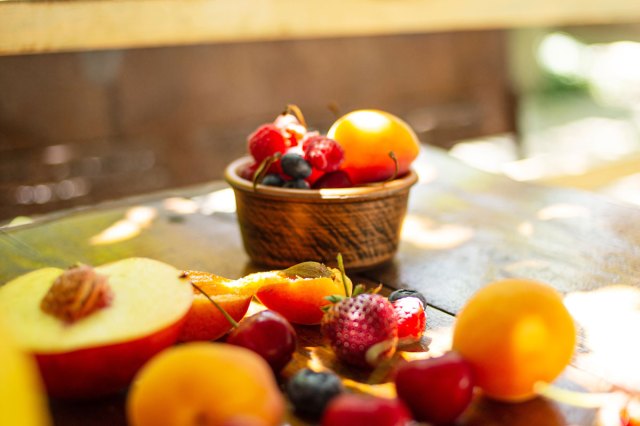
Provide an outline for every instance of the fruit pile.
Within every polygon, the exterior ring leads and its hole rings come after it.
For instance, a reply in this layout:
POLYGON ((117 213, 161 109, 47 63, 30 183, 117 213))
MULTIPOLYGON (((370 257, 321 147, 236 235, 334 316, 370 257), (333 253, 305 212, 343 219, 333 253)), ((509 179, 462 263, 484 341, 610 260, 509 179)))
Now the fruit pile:
POLYGON ((338 256, 338 269, 308 261, 280 271, 257 272, 233 281, 210 273, 194 271, 181 272, 166 264, 138 257, 96 267, 80 266, 64 271, 52 267, 34 271, 0 287, 0 311, 7 326, 22 347, 34 357, 49 396, 86 397, 115 392, 132 382, 127 399, 127 413, 131 425, 223 424, 228 425, 279 425, 284 417, 287 397, 299 417, 326 425, 406 425, 414 420, 439 424, 453 422, 466 410, 477 388, 490 398, 506 401, 521 401, 535 396, 538 382, 551 383, 569 362, 575 345, 575 326, 555 289, 528 280, 507 280, 488 285, 475 294, 459 314, 454 331, 452 351, 442 356, 406 362, 396 351, 421 339, 426 325, 426 300, 416 290, 397 290, 384 298, 377 289, 367 292, 362 285, 352 285, 338 256), (357 370, 391 369, 397 397, 392 399, 349 393, 341 379, 331 371, 298 370, 288 381, 282 373, 290 363, 297 348, 297 333, 291 323, 318 327, 338 362, 357 370), (246 317, 250 301, 255 295, 268 308, 246 317), (285 382, 285 396, 280 390, 276 379, 285 382), (179 339, 186 343, 173 346, 179 339))
POLYGON ((261 125, 248 137, 248 149, 253 161, 238 172, 241 177, 265 185, 299 189, 341 188, 386 180, 406 174, 419 152, 419 142, 411 127, 399 118, 389 113, 376 110, 357 110, 343 116, 333 124, 326 135, 309 130, 300 109, 291 105, 272 122, 261 125))

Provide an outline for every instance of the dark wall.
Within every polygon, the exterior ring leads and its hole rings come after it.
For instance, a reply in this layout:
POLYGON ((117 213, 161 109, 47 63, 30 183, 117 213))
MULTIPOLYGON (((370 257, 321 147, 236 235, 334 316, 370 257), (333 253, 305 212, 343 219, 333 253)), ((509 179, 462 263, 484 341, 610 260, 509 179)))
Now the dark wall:
POLYGON ((211 45, 0 57, 0 219, 22 214, 33 214, 143 192, 198 183, 221 177, 225 164, 246 152, 246 135, 263 122, 272 120, 289 102, 299 104, 311 126, 325 132, 335 117, 327 105, 336 104, 343 113, 356 108, 382 108, 403 117, 415 127, 424 142, 447 147, 459 139, 513 130, 513 114, 505 66, 504 33, 487 31, 438 34, 211 45))

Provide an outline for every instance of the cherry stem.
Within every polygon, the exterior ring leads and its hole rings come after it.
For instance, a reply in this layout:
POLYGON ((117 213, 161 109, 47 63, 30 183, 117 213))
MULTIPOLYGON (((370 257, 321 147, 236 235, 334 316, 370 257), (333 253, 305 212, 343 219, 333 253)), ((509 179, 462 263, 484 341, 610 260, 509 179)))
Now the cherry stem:
POLYGON ((390 151, 388 155, 394 163, 394 172, 391 177, 386 180, 385 183, 388 182, 393 181, 398 176, 399 172, 399 163, 397 158, 394 152, 390 151))
POLYGON ((341 253, 338 253, 337 257, 338 267, 340 271, 341 275, 341 277, 346 297, 350 297, 351 295, 348 289, 348 287, 346 281, 346 275, 343 260, 341 253))
POLYGON ((286 113, 288 113, 294 115, 301 125, 306 128, 307 126, 306 122, 301 110, 297 105, 293 104, 288 104, 290 105, 287 105, 286 113))
POLYGON ((268 171, 271 165, 276 162, 280 158, 282 154, 280 152, 276 152, 274 155, 267 157, 261 162, 254 175, 253 182, 253 190, 255 191, 257 188, 257 186, 262 180, 268 171))
POLYGON ((199 286, 192 282, 191 281, 191 285, 208 299, 222 314, 232 326, 233 328, 237 328, 239 324, 228 314, 224 308, 223 308, 216 302, 205 292, 199 286))
POLYGON ((583 392, 560 388, 548 383, 542 382, 537 382, 534 386, 534 390, 536 394, 541 395, 557 402, 579 407, 592 408, 597 408, 614 403, 620 400, 621 395, 612 392, 596 393, 583 392))
POLYGON ((341 117, 340 110, 336 102, 330 102, 327 107, 334 116, 334 117, 336 120, 341 117))

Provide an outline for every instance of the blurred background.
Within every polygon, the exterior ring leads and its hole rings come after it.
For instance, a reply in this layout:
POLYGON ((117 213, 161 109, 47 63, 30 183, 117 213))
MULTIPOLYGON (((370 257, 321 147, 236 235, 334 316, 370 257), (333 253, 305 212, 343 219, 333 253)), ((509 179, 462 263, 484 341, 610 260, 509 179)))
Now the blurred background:
POLYGON ((225 165, 246 152, 246 136, 260 124, 274 119, 290 102, 300 106, 310 126, 325 132, 337 115, 358 108, 379 108, 401 116, 413 126, 423 143, 444 149, 472 166, 519 180, 574 187, 600 192, 622 202, 640 204, 640 12, 628 13, 630 2, 555 2, 519 2, 519 9, 496 0, 478 6, 469 1, 443 2, 422 0, 412 2, 356 1, 358 15, 332 0, 321 11, 339 17, 301 15, 300 6, 283 0, 238 3, 220 16, 220 1, 175 2, 156 0, 90 2, 0 2, 0 222, 127 196, 221 179, 225 165), (152 7, 157 1, 159 15, 145 16, 136 4, 152 7), (291 11, 291 16, 273 13, 269 7, 291 11), (251 7, 259 7, 259 20, 251 7))

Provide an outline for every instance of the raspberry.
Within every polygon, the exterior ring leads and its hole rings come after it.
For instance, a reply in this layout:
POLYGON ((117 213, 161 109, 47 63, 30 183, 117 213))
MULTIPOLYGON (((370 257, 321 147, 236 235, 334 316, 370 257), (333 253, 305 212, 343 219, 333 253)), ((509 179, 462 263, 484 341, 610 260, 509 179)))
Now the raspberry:
POLYGON ((284 153, 286 150, 288 145, 281 131, 273 124, 264 124, 258 128, 255 132, 250 135, 248 139, 248 144, 249 152, 257 163, 261 163, 264 159, 277 153, 277 152, 284 153))
POLYGON ((373 367, 385 360, 391 358, 395 352, 398 332, 397 322, 393 307, 387 299, 379 295, 366 293, 344 299, 331 306, 324 315, 321 324, 322 333, 328 340, 336 356, 342 361, 355 366, 364 367, 373 367))
POLYGON ((424 332, 426 324, 426 315, 422 301, 415 297, 403 297, 392 302, 393 307, 395 312, 398 324, 398 333, 399 343, 404 344, 413 343, 419 341, 424 332))
POLYGON ((336 141, 320 135, 315 135, 308 138, 303 144, 303 150, 305 155, 305 159, 315 168, 322 171, 329 172, 338 170, 344 159, 344 151, 342 148, 336 141))

